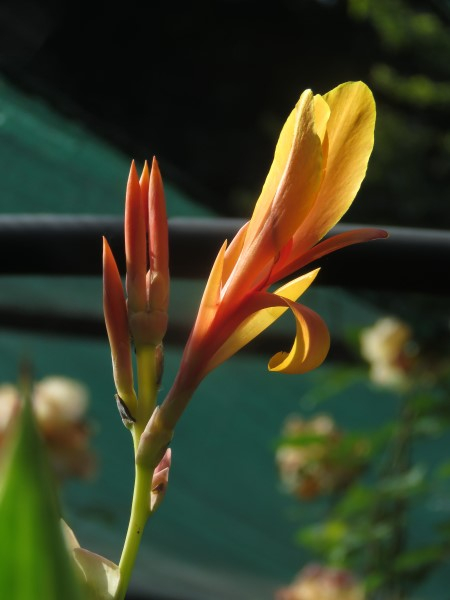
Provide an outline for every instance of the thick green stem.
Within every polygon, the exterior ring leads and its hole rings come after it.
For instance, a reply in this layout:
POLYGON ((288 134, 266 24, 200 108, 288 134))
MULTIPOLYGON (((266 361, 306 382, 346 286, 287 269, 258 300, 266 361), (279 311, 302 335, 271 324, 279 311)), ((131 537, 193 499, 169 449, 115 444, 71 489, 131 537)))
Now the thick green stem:
MULTIPOLYGON (((153 471, 141 465, 135 464, 135 480, 130 518, 125 541, 119 565, 120 575, 120 582, 116 593, 115 600, 124 600, 145 526, 150 514, 150 496, 153 471)), ((138 408, 136 418, 132 431, 135 455, 137 450, 142 433, 155 407, 157 390, 155 356, 155 348, 151 346, 141 346, 136 349, 138 384, 138 408)))

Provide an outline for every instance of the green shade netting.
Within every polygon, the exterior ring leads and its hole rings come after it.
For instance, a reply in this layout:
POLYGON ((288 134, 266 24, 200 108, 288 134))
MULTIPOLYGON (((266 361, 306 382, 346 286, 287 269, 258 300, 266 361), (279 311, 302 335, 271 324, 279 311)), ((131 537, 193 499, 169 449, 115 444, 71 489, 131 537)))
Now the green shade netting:
MULTIPOLYGON (((127 157, 91 133, 80 123, 71 121, 59 115, 45 104, 40 98, 27 96, 15 89, 0 77, 0 163, 2 167, 2 175, 0 183, 0 213, 38 213, 95 214, 122 215, 126 182, 132 157, 127 157)), ((203 216, 208 214, 207 210, 195 204, 174 185, 165 182, 168 216, 203 216)))
MULTIPOLYGON (((310 412, 317 411, 312 391, 326 380, 332 366, 328 364, 308 376, 296 377, 267 373, 266 364, 269 357, 241 353, 214 372, 202 385, 179 425, 173 443, 173 463, 166 500, 146 530, 133 581, 135 588, 163 593, 185 600, 270 600, 278 586, 288 583, 305 562, 307 556, 294 542, 295 532, 301 523, 312 522, 322 514, 318 504, 301 504, 280 492, 274 461, 274 446, 286 415, 299 410, 300 402, 311 397, 310 412)), ((0 182, 0 213, 122 214, 125 187, 130 159, 100 140, 80 124, 61 117, 37 98, 25 96, 0 78, 0 156, 2 167, 0 182)), ((106 340, 12 331, 6 328, 0 331, 0 382, 15 382, 19 360, 25 355, 33 361, 36 379, 55 374, 79 379, 87 385, 91 394, 90 417, 94 432, 92 443, 99 461, 96 476, 89 482, 70 481, 63 489, 64 516, 84 546, 117 562, 126 530, 131 497, 133 468, 131 441, 116 412, 109 348, 106 340)), ((7 277, 0 278, 0 308, 13 306, 25 310, 40 309, 101 317, 101 282, 99 278, 7 277)), ((373 427, 396 410, 390 395, 383 396, 363 385, 336 394, 325 409, 335 414, 341 424, 363 429, 373 427)), ((327 320, 333 335, 340 335, 349 328, 371 324, 380 312, 341 290, 313 289, 304 300, 327 320)), ((177 322, 192 323, 202 290, 202 282, 176 280, 172 285, 170 314, 177 322)), ((168 216, 199 216, 208 214, 176 188, 166 181, 168 216)), ((161 394, 168 390, 180 362, 181 348, 168 346, 161 394)), ((293 332, 288 316, 279 326, 279 330, 293 332)))

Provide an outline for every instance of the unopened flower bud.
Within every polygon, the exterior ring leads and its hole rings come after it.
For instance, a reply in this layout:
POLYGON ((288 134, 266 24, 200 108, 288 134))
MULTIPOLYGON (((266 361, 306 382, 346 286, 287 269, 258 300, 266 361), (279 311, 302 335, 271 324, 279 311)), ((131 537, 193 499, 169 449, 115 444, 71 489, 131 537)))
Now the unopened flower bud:
POLYGON ((168 448, 159 464, 156 468, 152 480, 150 499, 150 511, 153 513, 160 505, 165 495, 167 489, 169 474, 171 463, 171 449, 168 448))
POLYGON ((111 351, 113 374, 117 392, 123 402, 127 407, 128 411, 132 414, 136 411, 137 402, 134 390, 129 328, 127 310, 121 279, 114 257, 106 240, 104 238, 103 253, 103 305, 105 320, 111 351))

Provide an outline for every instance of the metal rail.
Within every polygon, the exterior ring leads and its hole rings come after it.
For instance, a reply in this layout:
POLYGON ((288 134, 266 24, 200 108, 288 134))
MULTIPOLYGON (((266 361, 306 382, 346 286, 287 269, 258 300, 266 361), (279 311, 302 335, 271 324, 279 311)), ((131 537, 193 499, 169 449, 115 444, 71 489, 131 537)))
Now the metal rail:
MULTIPOLYGON (((101 239, 103 235, 108 239, 123 272, 124 265, 123 246, 123 220, 119 217, 75 215, 2 215, 0 219, 0 274, 35 275, 88 275, 97 276, 101 274, 101 239)), ((319 261, 322 266, 320 285, 335 285, 351 288, 405 292, 423 292, 433 294, 448 294, 447 271, 450 264, 450 231, 393 227, 386 226, 390 238, 345 248, 319 261)), ((169 220, 170 266, 172 277, 205 278, 224 239, 231 239, 244 221, 238 219, 216 218, 177 218, 169 220)), ((362 226, 341 224, 334 228, 331 234, 362 226)))

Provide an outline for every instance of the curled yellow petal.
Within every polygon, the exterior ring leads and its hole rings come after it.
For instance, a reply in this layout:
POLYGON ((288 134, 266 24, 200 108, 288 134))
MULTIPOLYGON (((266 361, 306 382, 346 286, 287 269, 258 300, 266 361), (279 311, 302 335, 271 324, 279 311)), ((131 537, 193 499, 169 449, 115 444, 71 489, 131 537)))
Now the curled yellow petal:
POLYGON ((269 370, 289 374, 299 374, 308 372, 319 366, 325 359, 330 346, 330 336, 326 325, 319 315, 310 309, 289 300, 286 301, 293 313, 296 320, 296 336, 292 348, 290 352, 280 352, 274 355, 269 362, 268 366, 269 370))
POLYGON ((287 299, 295 301, 300 297, 313 282, 319 271, 319 268, 309 273, 303 275, 277 289, 273 294, 260 295, 256 300, 260 305, 261 301, 267 305, 246 318, 214 355, 208 365, 207 370, 210 371, 226 360, 251 341, 278 319, 289 308, 284 300, 287 299))

